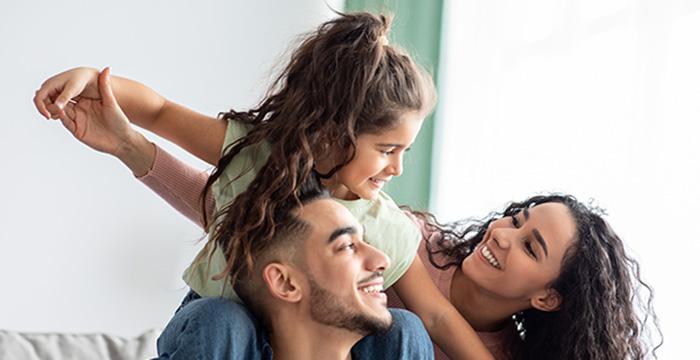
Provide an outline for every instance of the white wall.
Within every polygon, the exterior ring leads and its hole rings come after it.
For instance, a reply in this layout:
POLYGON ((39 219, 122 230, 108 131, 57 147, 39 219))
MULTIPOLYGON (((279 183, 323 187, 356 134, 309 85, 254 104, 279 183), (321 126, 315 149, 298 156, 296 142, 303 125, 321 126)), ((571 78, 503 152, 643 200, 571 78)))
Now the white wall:
POLYGON ((700 322, 696 301, 700 294, 696 256, 700 250, 697 205, 700 201, 700 146, 698 141, 700 108, 700 1, 662 0, 571 0, 501 1, 455 0, 446 2, 445 38, 441 82, 437 152, 435 158, 433 209, 444 220, 484 215, 491 210, 500 209, 509 200, 521 199, 538 192, 565 191, 584 201, 592 197, 610 213, 608 219, 641 263, 642 274, 656 290, 656 308, 667 343, 659 351, 659 359, 684 359, 695 353, 695 325, 700 322))
MULTIPOLYGON (((79 64, 97 67, 112 66, 113 73, 137 79, 171 99, 212 115, 234 106, 240 108, 251 106, 261 97, 269 73, 296 34, 310 30, 331 15, 325 1, 312 0, 280 1, 267 0, 251 1, 145 1, 127 0, 119 1, 37 0, 4 2, 0 14, 0 162, 3 170, 0 179, 0 258, 0 328, 33 331, 103 331, 130 337, 148 328, 163 327, 187 290, 179 277, 198 249, 199 229, 144 188, 119 161, 91 150, 75 141, 57 122, 44 120, 33 108, 32 95, 46 77, 79 64)), ((342 0, 327 1, 334 9, 343 9, 342 0)), ((204 167, 202 163, 188 156, 191 163, 204 167)))

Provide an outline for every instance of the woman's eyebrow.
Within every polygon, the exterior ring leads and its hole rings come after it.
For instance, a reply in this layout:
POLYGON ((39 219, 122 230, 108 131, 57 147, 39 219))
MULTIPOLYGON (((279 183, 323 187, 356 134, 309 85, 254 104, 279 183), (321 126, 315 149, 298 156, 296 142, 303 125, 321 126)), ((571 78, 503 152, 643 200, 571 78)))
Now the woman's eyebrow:
POLYGON ((522 211, 525 219, 527 221, 529 218, 529 209, 526 207, 524 207, 522 211))
POLYGON ((547 255, 548 257, 548 249, 546 243, 543 238, 541 234, 537 229, 533 229, 532 232, 537 242, 540 244, 544 251, 546 257, 547 255))

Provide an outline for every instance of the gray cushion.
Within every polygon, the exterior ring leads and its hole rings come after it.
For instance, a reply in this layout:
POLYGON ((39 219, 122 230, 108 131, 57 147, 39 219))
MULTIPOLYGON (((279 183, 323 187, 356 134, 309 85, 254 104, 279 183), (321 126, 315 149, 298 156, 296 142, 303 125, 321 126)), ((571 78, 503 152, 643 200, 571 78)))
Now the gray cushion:
POLYGON ((148 359, 156 356, 156 339, 161 331, 155 330, 150 330, 134 338, 127 338, 103 334, 75 334, 53 333, 25 333, 0 330, 0 359, 35 360, 69 360, 122 359, 126 360, 139 359, 148 359))

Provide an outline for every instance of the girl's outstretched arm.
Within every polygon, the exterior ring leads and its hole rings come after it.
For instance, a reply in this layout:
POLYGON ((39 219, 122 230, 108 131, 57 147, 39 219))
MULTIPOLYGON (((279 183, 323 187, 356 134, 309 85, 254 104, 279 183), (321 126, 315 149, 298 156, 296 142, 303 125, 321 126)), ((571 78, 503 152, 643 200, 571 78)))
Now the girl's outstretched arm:
POLYGON ((441 293, 428 274, 420 258, 417 255, 408 271, 392 286, 405 306, 420 317, 433 341, 452 359, 494 359, 493 355, 488 350, 475 331, 447 299, 441 293))
MULTIPOLYGON (((111 81, 113 91, 119 105, 127 116, 134 124, 153 132, 171 141, 201 159, 211 164, 216 164, 220 156, 226 129, 226 121, 204 115, 170 101, 145 85, 129 79, 114 76, 111 81)), ((99 71, 93 68, 81 67, 63 72, 47 79, 36 93, 33 100, 37 109, 44 117, 57 119, 65 116, 66 107, 72 102, 84 100, 101 101, 97 80, 99 71)))

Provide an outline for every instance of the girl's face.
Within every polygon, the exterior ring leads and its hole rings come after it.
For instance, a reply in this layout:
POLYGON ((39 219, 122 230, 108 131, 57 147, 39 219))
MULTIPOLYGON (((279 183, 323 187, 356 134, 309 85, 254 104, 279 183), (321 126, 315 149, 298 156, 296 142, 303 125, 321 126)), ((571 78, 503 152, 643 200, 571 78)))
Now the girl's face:
POLYGON ((550 293, 549 286, 558 277, 564 254, 573 241, 576 230, 575 222, 565 205, 553 202, 541 204, 521 211, 514 216, 501 218, 491 223, 482 241, 476 248, 473 254, 464 259, 461 267, 462 273, 479 288, 494 297, 516 303, 522 302, 523 308, 536 307, 537 296, 544 296, 550 293))
POLYGON ((392 129, 376 134, 365 134, 358 136, 355 157, 335 174, 331 184, 327 184, 334 197, 347 200, 352 200, 360 198, 367 199, 374 199, 385 184, 395 176, 401 175, 403 158, 405 153, 413 143, 419 131, 423 121, 422 115, 415 113, 407 113, 399 120, 399 125, 392 129))

